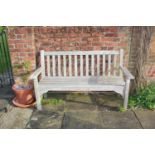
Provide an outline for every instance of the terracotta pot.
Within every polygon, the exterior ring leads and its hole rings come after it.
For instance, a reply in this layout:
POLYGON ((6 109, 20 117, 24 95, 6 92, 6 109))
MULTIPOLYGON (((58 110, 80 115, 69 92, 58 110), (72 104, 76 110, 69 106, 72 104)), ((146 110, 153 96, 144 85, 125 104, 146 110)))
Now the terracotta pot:
POLYGON ((34 87, 30 86, 27 88, 20 88, 19 90, 19 86, 16 84, 14 84, 12 88, 16 96, 14 100, 13 99, 14 102, 12 103, 16 102, 18 104, 24 105, 28 105, 32 104, 35 100, 33 92, 33 88, 34 87))

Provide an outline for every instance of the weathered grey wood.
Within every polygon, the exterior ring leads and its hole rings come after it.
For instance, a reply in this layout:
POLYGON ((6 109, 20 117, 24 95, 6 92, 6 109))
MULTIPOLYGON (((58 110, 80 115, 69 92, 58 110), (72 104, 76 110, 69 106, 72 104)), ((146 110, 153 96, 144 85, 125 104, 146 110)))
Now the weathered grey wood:
POLYGON ((103 77, 105 74, 105 67, 106 69, 105 60, 105 55, 103 55, 103 77))
POLYGON ((74 58, 74 72, 75 74, 73 75, 77 76, 78 75, 77 66, 77 55, 75 55, 74 58))
POLYGON ((69 57, 69 76, 72 76, 72 58, 70 54, 69 57))
POLYGON ((42 110, 41 98, 41 94, 39 92, 39 87, 38 80, 35 76, 34 81, 34 88, 36 99, 36 105, 38 110, 42 110))
POLYGON ((50 76, 50 66, 51 68, 50 61, 50 56, 47 56, 47 76, 50 76))
POLYGON ((42 109, 41 105, 41 101, 42 95, 48 91, 114 91, 122 95, 124 99, 124 108, 127 108, 130 82, 130 80, 134 78, 130 72, 123 66, 123 51, 87 51, 81 52, 83 51, 77 52, 47 52, 41 51, 41 67, 34 72, 31 77, 34 81, 34 87, 36 98, 37 107, 40 111, 42 109), (114 69, 114 74, 112 74, 112 67, 111 60, 113 56, 113 64, 115 70, 117 63, 116 56, 119 57, 120 73, 118 77, 114 69), (108 71, 108 75, 105 74, 106 68, 106 56, 108 59, 107 69, 108 71), (80 56, 80 66, 78 69, 78 56, 80 56), (102 76, 100 73, 102 63, 103 71, 102 76), (45 67, 47 67, 47 76, 45 76, 45 67), (52 59, 52 69, 51 69, 50 56, 52 59), (91 57, 91 65, 89 62, 89 54, 91 57), (66 58, 70 61, 66 64, 66 58), (62 65, 61 58, 63 56, 63 63, 62 65), (42 74, 41 79, 37 77, 42 74), (45 56, 48 57, 45 62, 45 56), (74 65, 72 59, 74 56, 74 65), (52 74, 50 74, 50 68, 52 71, 52 74), (79 68, 80 74, 77 73, 79 68), (89 64, 91 69, 89 71, 89 64), (83 72, 85 67, 85 73, 83 72), (85 64, 87 66, 82 66, 85 64), (68 73, 66 72, 68 68, 68 73), (63 74, 61 73, 63 69, 63 74), (74 75, 73 73, 72 69, 74 71, 74 75), (44 63, 47 62, 47 65, 44 63), (96 60, 97 57, 97 62, 96 60))
POLYGON ((72 55, 107 55, 112 54, 110 55, 116 54, 114 55, 118 55, 121 53, 118 51, 66 51, 68 52, 64 51, 56 51, 54 52, 45 52, 45 56, 50 55, 57 55, 55 56, 60 55, 67 55, 65 56, 72 55))
POLYGON ((89 68, 88 65, 89 67, 89 62, 88 55, 86 55, 86 76, 90 75, 89 74, 89 68))
POLYGON ((44 53, 45 53, 43 49, 41 52, 41 62, 42 72, 42 76, 44 79, 45 75, 45 58, 44 53))
POLYGON ((94 84, 92 85, 97 84, 103 84, 107 83, 108 85, 108 83, 112 85, 125 85, 125 81, 124 81, 123 77, 118 77, 120 76, 116 77, 112 76, 110 77, 104 76, 106 77, 101 76, 85 77, 86 76, 80 77, 80 76, 78 77, 65 77, 67 78, 61 77, 47 77, 40 80, 40 83, 45 83, 60 84, 64 83, 67 84, 65 83, 69 84, 70 83, 74 85, 82 83, 83 84, 91 85, 94 84))
POLYGON ((91 55, 91 75, 94 76, 94 55, 91 55))
POLYGON ((114 63, 113 61, 114 65, 114 76, 116 76, 116 69, 117 69, 116 65, 117 63, 116 64, 117 60, 117 55, 114 55, 114 63))
POLYGON ((38 77, 42 72, 43 68, 42 70, 42 67, 39 67, 36 71, 35 69, 35 73, 34 71, 30 76, 29 79, 33 79, 38 77))
MULTIPOLYGON (((123 49, 121 49, 120 52, 120 66, 123 66, 123 49)), ((120 69, 120 76, 122 76, 122 71, 120 69)))
POLYGON ((52 58, 52 68, 53 76, 56 76, 56 72, 55 61, 55 55, 53 55, 52 58))
POLYGON ((108 76, 112 75, 111 74, 111 55, 108 55, 108 76))
POLYGON ((122 66, 120 66, 120 68, 124 75, 126 79, 134 79, 134 77, 128 70, 128 69, 122 66))
POLYGON ((130 84, 130 80, 128 78, 125 83, 124 92, 124 108, 127 109, 128 103, 129 89, 130 84))
POLYGON ((64 68, 63 73, 65 77, 66 75, 66 57, 67 56, 63 55, 63 70, 64 68))
POLYGON ((80 76, 83 76, 83 55, 80 55, 80 76))
POLYGON ((60 55, 58 55, 58 76, 61 76, 61 64, 60 55))
POLYGON ((100 55, 97 55, 97 76, 100 76, 100 55))

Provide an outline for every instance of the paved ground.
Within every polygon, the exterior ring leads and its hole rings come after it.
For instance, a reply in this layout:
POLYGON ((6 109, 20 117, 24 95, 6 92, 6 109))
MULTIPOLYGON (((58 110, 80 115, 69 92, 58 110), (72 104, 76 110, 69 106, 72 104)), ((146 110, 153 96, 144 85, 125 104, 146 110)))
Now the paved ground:
POLYGON ((68 93, 54 94, 48 94, 48 98, 52 97, 56 98, 60 98, 64 100, 64 104, 54 105, 43 105, 43 111, 38 111, 34 109, 22 109, 14 107, 8 103, 8 113, 0 112, 0 128, 13 128, 42 129, 61 129, 59 128, 66 129, 130 129, 151 128, 155 128, 155 122, 154 120, 155 116, 155 112, 153 111, 139 109, 134 111, 130 110, 123 112, 119 112, 118 109, 119 105, 122 104, 122 100, 120 96, 114 93, 74 93, 66 94, 68 93))

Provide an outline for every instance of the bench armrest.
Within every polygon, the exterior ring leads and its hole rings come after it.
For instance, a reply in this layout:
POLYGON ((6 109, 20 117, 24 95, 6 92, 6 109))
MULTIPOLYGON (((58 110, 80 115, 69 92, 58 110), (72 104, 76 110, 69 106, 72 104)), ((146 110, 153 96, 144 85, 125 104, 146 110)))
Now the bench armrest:
POLYGON ((35 79, 40 75, 42 71, 42 67, 39 68, 33 72, 30 76, 30 79, 35 79))
POLYGON ((134 76, 130 73, 128 69, 120 65, 120 69, 121 69, 125 77, 125 78, 131 80, 129 79, 134 79, 134 76))

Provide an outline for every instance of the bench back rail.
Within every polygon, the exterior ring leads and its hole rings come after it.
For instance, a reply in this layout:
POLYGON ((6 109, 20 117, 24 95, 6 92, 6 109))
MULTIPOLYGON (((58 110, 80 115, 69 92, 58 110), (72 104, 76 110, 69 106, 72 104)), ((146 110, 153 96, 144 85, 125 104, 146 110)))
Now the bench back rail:
POLYGON ((42 72, 42 76, 45 77, 45 76, 50 77, 72 77, 87 76, 85 77, 94 76, 122 76, 121 72, 119 69, 119 65, 123 66, 123 51, 83 51, 85 52, 80 51, 60 52, 59 51, 55 52, 47 52, 41 51, 41 67, 43 68, 42 72))

